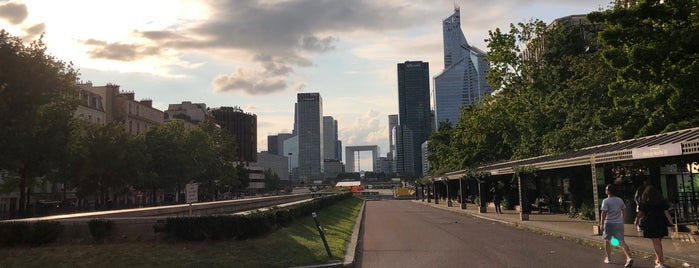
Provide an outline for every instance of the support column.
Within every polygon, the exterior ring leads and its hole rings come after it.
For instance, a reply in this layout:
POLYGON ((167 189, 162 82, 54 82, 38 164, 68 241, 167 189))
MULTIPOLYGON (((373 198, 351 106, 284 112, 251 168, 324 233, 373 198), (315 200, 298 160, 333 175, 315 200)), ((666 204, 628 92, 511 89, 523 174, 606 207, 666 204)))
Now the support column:
POLYGON ((479 200, 479 212, 482 213, 487 213, 487 205, 485 192, 484 179, 479 177, 478 180, 479 200))

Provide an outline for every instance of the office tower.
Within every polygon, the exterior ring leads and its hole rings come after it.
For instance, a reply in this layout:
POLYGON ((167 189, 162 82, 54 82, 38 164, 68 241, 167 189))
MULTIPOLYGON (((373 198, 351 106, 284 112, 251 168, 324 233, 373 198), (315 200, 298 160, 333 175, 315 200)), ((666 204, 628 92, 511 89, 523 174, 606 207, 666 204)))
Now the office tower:
POLYGON ((323 153, 324 159, 335 160, 340 160, 337 153, 338 133, 337 121, 331 116, 323 116, 323 144, 324 142, 323 153))
POLYGON ((421 153, 421 144, 428 139, 431 130, 430 121, 429 70, 429 63, 420 61, 407 61, 404 63, 399 63, 397 68, 398 76, 398 89, 399 105, 398 124, 396 134, 396 149, 397 171, 402 175, 410 177, 417 177, 422 175, 421 153))
POLYGON ((387 155, 388 160, 394 160, 396 154, 395 149, 396 151, 395 136, 395 128, 398 124, 398 117, 397 113, 392 115, 388 115, 388 119, 389 143, 389 147, 387 155))
POLYGON ((217 124, 221 126, 221 128, 231 134, 236 143, 236 161, 245 162, 256 162, 257 158, 257 120, 256 115, 244 112, 240 107, 221 107, 210 110, 212 115, 217 124))
POLYGON ((319 93, 299 93, 297 96, 297 119, 298 153, 299 151, 298 159, 299 163, 298 172, 301 183, 307 184, 315 180, 322 180, 323 166, 323 154, 324 150, 323 141, 323 114, 322 99, 319 93))
POLYGON ((436 128, 442 122, 448 120, 454 127, 461 116, 461 107, 477 103, 483 95, 490 94, 492 90, 486 82, 485 77, 490 65, 485 61, 486 53, 479 49, 468 44, 460 26, 460 10, 457 6, 452 15, 443 20, 444 70, 434 78, 434 99, 436 128))

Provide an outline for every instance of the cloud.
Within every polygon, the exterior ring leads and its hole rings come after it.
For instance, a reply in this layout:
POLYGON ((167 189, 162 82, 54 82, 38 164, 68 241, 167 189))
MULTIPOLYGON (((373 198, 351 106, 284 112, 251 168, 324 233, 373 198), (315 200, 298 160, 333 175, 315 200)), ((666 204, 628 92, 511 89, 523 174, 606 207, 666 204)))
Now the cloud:
POLYGON ((0 19, 4 19, 9 22, 16 25, 22 23, 28 16, 28 12, 27 8, 25 4, 11 3, 0 3, 0 19))
POLYGON ((127 44, 119 42, 113 42, 111 43, 104 41, 92 39, 87 39, 83 43, 92 47, 93 48, 87 53, 93 58, 98 58, 122 61, 133 61, 148 56, 156 56, 161 54, 161 48, 156 46, 151 46, 140 44, 127 44))
POLYGON ((230 92, 239 91, 254 95, 268 94, 286 90, 300 91, 305 85, 299 81, 293 81, 290 75, 296 68, 313 66, 311 54, 333 52, 342 34, 365 31, 378 32, 402 29, 421 23, 425 16, 417 16, 419 10, 401 1, 371 1, 357 0, 335 1, 300 0, 296 1, 258 0, 223 1, 208 0, 203 2, 211 13, 202 20, 181 22, 182 24, 160 29, 141 30, 133 29, 131 35, 142 40, 126 43, 90 39, 83 42, 91 46, 89 53, 90 57, 122 61, 132 61, 162 53, 164 49, 174 49, 182 52, 187 51, 205 52, 216 51, 227 56, 243 53, 254 56, 247 58, 229 58, 241 66, 229 74, 216 76, 212 82, 215 92, 230 92))
POLYGON ((248 72, 241 68, 239 68, 235 73, 228 75, 219 75, 214 78, 212 83, 215 92, 222 92, 241 91, 250 95, 262 95, 281 91, 285 89, 287 84, 285 80, 278 78, 270 78, 264 74, 266 72, 248 72))

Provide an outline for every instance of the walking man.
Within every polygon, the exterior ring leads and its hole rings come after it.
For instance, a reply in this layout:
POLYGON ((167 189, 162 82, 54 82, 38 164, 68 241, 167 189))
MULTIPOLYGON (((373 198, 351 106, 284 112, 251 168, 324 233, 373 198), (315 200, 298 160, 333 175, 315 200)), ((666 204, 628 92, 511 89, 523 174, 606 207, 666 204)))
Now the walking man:
POLYGON ((632 267, 633 262, 628 245, 624 242, 624 226, 623 222, 626 206, 623 200, 616 195, 615 185, 611 184, 608 184, 605 189, 607 196, 603 201, 601 207, 601 219, 599 225, 600 229, 603 233, 603 238, 605 241, 605 256, 604 263, 611 263, 610 259, 611 255, 611 240, 616 239, 621 247, 626 257, 625 267, 632 267))

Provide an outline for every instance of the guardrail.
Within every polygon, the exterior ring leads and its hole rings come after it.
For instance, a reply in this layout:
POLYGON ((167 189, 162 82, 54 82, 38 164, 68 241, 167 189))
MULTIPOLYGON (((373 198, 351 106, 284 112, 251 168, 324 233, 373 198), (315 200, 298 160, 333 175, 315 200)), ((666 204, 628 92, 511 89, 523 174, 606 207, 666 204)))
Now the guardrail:
POLYGON ((52 220, 56 221, 86 219, 104 218, 108 219, 121 218, 140 218, 144 217, 151 218, 186 216, 193 215, 207 215, 230 214, 288 203, 307 199, 311 199, 317 196, 332 194, 335 193, 306 193, 302 194, 297 194, 273 196, 248 198, 243 199, 218 201, 187 204, 183 204, 155 207, 129 209, 93 212, 68 214, 31 218, 7 220, 2 222, 52 220))

